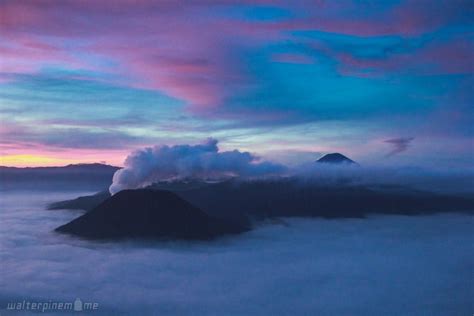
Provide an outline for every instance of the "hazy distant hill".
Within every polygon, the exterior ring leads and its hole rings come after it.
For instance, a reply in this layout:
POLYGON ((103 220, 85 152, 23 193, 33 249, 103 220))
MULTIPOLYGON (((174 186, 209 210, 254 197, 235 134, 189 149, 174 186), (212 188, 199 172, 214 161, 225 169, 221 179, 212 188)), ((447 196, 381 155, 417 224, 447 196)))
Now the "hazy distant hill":
POLYGON ((113 175, 119 167, 96 163, 91 164, 74 164, 58 167, 33 167, 21 168, 0 166, 0 183, 2 188, 6 188, 15 187, 20 185, 22 186, 39 188, 43 186, 65 185, 69 184, 73 185, 88 186, 92 189, 102 189, 108 187, 112 180, 113 175))

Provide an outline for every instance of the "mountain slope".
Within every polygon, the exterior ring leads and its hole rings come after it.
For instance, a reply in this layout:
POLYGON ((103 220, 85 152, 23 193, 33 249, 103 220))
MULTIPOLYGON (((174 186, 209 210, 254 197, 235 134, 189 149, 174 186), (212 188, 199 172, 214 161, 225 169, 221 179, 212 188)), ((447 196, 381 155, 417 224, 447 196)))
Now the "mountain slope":
POLYGON ((107 199, 91 211, 65 225, 58 227, 55 231, 93 239, 143 238, 194 239, 198 240, 215 238, 224 235, 241 233, 246 231, 248 227, 210 216, 196 207, 169 191, 140 189, 142 190, 124 190, 107 199))
MULTIPOLYGON (((368 214, 403 214, 407 215, 426 214, 441 212, 474 212, 474 199, 470 196, 451 196, 428 192, 423 192, 408 188, 400 187, 386 187, 370 188, 362 186, 341 185, 333 186, 325 186, 314 183, 303 183, 295 179, 280 179, 273 181, 266 180, 245 182, 235 181, 230 181, 199 187, 192 187, 187 190, 182 189, 173 192, 178 196, 213 216, 230 219, 235 222, 244 221, 249 216, 255 218, 263 218, 277 216, 309 216, 333 218, 338 217, 362 217, 368 214)), ((69 201, 64 201, 61 208, 78 208, 82 205, 92 208, 106 199, 109 195, 105 194, 89 196, 69 201)))
POLYGON ((315 162, 319 163, 323 163, 340 164, 355 164, 355 162, 349 158, 339 153, 329 153, 331 154, 327 154, 320 158, 315 162))

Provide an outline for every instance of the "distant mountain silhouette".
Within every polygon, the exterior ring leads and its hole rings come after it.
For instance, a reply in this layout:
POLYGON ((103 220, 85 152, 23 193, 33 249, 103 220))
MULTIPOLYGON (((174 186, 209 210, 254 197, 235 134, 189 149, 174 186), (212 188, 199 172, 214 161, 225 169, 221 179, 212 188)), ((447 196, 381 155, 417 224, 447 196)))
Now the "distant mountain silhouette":
POLYGON ((6 188, 13 187, 20 185, 23 187, 31 187, 37 189, 44 187, 56 186, 60 188, 67 187, 84 187, 94 190, 107 187, 111 184, 113 175, 119 168, 119 167, 96 163, 91 164, 74 164, 58 167, 31 167, 21 168, 0 166, 0 180, 1 186, 6 188))
POLYGON ((329 153, 331 154, 327 154, 317 160, 316 162, 321 163, 341 164, 355 164, 355 162, 342 154, 338 153, 329 153))
POLYGON ((224 235, 241 233, 248 230, 247 226, 210 216, 196 207, 169 191, 159 190, 139 189, 141 190, 124 190, 107 199, 95 208, 65 225, 58 227, 56 231, 86 238, 97 239, 140 238, 156 238, 202 240, 215 238, 224 235))
POLYGON ((73 172, 106 172, 115 171, 119 169, 119 167, 98 163, 91 163, 89 164, 85 163, 83 164, 71 164, 64 166, 39 167, 14 167, 0 166, 0 172, 12 171, 13 172, 50 172, 54 173, 73 172))

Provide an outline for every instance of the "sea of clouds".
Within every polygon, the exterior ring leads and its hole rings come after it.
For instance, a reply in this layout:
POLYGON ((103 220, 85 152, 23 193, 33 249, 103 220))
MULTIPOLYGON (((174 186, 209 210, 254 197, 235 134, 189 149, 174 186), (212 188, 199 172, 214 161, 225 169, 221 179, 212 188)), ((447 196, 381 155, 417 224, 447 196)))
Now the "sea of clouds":
POLYGON ((473 218, 466 215, 450 214, 414 217, 400 216, 383 216, 364 219, 326 220, 318 219, 293 219, 267 223, 248 233, 211 242, 140 242, 100 243, 81 240, 51 232, 56 227, 78 216, 81 212, 45 210, 46 203, 79 196, 89 192, 48 193, 35 191, 11 191, 0 198, 0 307, 4 308, 8 302, 25 300, 58 300, 73 301, 77 298, 86 301, 99 303, 99 309, 93 314, 189 315, 469 315, 474 311, 472 277, 474 262, 472 254, 474 239, 472 232, 473 218))

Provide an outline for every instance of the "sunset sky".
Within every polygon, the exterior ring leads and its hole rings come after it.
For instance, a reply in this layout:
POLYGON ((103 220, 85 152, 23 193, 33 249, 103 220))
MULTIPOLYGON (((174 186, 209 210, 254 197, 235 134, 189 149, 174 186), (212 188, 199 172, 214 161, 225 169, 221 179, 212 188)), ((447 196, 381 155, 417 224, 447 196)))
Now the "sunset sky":
POLYGON ((98 1, 2 0, 0 4, 0 164, 16 166, 60 165, 82 162, 103 162, 120 165, 131 150, 159 144, 196 144, 209 137, 218 139, 221 150, 239 149, 252 152, 267 159, 290 164, 314 160, 324 153, 339 151, 360 162, 412 165, 429 164, 446 167, 473 167, 474 131, 473 55, 474 49, 474 0, 365 1, 361 4, 351 1, 167 1, 130 0, 98 1))

